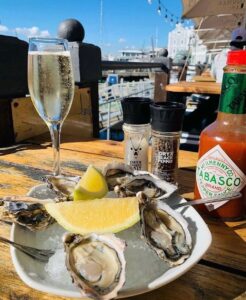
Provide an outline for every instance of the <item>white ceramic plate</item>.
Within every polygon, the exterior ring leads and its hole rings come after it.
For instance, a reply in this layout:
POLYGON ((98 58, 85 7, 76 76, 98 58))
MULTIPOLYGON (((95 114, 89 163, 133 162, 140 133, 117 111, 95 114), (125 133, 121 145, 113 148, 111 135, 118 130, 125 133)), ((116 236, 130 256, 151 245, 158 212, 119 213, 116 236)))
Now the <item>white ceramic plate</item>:
MULTIPOLYGON (((186 272, 200 260, 210 246, 212 238, 209 229, 203 220, 193 207, 180 208, 180 211, 188 222, 193 242, 193 248, 191 256, 181 265, 173 268, 168 268, 167 264, 158 258, 156 254, 140 239, 140 227, 138 223, 133 227, 116 235, 127 241, 127 248, 125 254, 127 263, 126 276, 126 283, 117 297, 122 298, 127 297, 151 291, 172 281, 179 277, 186 272)), ((40 291, 62 296, 69 297, 81 298, 80 292, 71 282, 70 277, 65 268, 64 258, 62 256, 58 270, 61 267, 65 269, 59 272, 52 278, 46 270, 46 264, 38 262, 15 249, 11 247, 11 254, 14 266, 20 278, 29 286, 40 291), (65 280, 60 277, 62 272, 65 280)), ((63 248, 60 239, 64 231, 58 224, 54 224, 44 231, 36 233, 31 232, 17 225, 13 225, 11 233, 11 239, 16 242, 39 248, 63 248)), ((47 190, 43 184, 32 189, 29 194, 41 198, 47 197, 47 190)), ((174 194, 169 201, 176 203, 185 200, 174 194)))

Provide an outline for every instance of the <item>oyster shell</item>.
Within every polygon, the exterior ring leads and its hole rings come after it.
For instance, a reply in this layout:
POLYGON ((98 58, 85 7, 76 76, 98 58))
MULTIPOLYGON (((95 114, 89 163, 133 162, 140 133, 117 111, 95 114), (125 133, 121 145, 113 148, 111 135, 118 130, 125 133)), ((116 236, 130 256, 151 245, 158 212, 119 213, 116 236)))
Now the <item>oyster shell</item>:
POLYGON ((55 222, 55 221, 48 213, 43 205, 44 202, 49 202, 54 200, 49 199, 45 200, 40 200, 35 198, 24 196, 12 196, 8 197, 4 197, 0 202, 1 207, 2 205, 1 212, 1 219, 5 221, 16 223, 25 227, 32 231, 38 231, 46 229, 49 225, 55 222))
POLYGON ((77 176, 62 176, 64 175, 56 176, 51 175, 49 176, 44 177, 44 179, 47 183, 49 188, 55 191, 56 194, 58 198, 57 201, 69 201, 73 200, 71 196, 75 188, 81 177, 77 176))
POLYGON ((111 163, 107 165, 106 165, 102 172, 106 179, 107 184, 110 191, 114 190, 114 187, 122 183, 127 179, 132 176, 133 176, 134 172, 134 169, 130 166, 123 163, 111 163))
POLYGON ((125 282, 125 263, 124 253, 125 243, 121 240, 117 238, 112 234, 104 235, 91 234, 90 236, 83 236, 76 234, 67 233, 63 238, 66 255, 66 266, 71 276, 73 281, 81 290, 83 296, 92 297, 95 299, 100 299, 105 300, 114 298, 125 282))
POLYGON ((167 198, 178 189, 176 186, 165 181, 160 179, 157 177, 147 172, 135 172, 135 176, 127 179, 119 185, 116 185, 114 189, 115 193, 120 197, 127 197, 136 195, 139 192, 143 192, 147 198, 152 199, 156 199, 158 200, 167 198))
POLYGON ((192 239, 188 228, 188 224, 180 213, 170 208, 167 204, 160 201, 151 201, 147 199, 142 203, 140 203, 140 212, 142 236, 153 250, 155 251, 160 258, 168 262, 170 266, 175 266, 181 264, 190 256, 192 248, 192 239))

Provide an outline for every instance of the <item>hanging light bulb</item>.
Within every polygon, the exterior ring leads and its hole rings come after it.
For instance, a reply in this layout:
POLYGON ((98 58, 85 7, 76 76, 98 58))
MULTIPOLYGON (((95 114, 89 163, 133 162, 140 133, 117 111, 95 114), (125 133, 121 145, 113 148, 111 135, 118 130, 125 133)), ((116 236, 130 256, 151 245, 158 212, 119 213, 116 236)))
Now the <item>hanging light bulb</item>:
POLYGON ((150 5, 152 4, 152 0, 147 0, 150 5))
POLYGON ((173 20, 174 16, 175 15, 171 14, 171 16, 170 21, 172 26, 174 23, 174 18, 173 20))
POLYGON ((157 11, 160 16, 161 14, 161 4, 160 0, 158 0, 158 7, 157 11))
POLYGON ((165 22, 168 22, 168 15, 166 13, 164 17, 165 22))

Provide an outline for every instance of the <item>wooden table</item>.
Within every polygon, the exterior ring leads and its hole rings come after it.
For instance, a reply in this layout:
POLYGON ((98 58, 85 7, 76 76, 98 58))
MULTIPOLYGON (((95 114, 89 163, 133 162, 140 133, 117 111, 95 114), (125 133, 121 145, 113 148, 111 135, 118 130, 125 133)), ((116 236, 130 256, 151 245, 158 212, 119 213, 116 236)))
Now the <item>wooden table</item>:
POLYGON ((221 85, 220 83, 212 82, 203 82, 205 81, 197 82, 192 82, 180 81, 180 82, 169 84, 165 87, 167 92, 184 93, 189 93, 208 94, 212 94, 219 95, 221 91, 221 85))
MULTIPOLYGON (((246 221, 226 223, 205 218, 213 237, 212 245, 202 260, 183 276, 163 287, 149 293, 130 298, 136 300, 195 299, 246 299, 243 295, 246 289, 246 221)), ((52 151, 50 144, 40 138, 32 140, 32 144, 19 146, 11 150, 0 150, 0 196, 15 194, 24 194, 32 187, 40 183, 42 175, 50 173, 52 168, 52 151)), ((74 174, 81 174, 90 163, 102 168, 109 160, 121 161, 123 154, 122 144, 117 142, 93 141, 77 142, 68 138, 62 145, 62 168, 64 172, 74 174)), ((0 300, 66 300, 64 298, 42 293, 28 287, 19 279, 12 264, 8 246, 0 244, 0 300)), ((192 199, 195 176, 195 168, 197 160, 197 154, 192 152, 180 151, 179 160, 179 173, 180 193, 187 197, 192 199)), ((10 233, 9 225, 0 224, 0 235, 8 238, 10 233)))
POLYGON ((165 86, 165 90, 167 91, 167 99, 173 101, 178 101, 186 103, 185 102, 186 96, 188 96, 192 94, 201 94, 211 96, 209 97, 218 104, 219 96, 221 92, 221 85, 220 83, 212 82, 192 82, 180 81, 180 82, 169 84, 165 86))

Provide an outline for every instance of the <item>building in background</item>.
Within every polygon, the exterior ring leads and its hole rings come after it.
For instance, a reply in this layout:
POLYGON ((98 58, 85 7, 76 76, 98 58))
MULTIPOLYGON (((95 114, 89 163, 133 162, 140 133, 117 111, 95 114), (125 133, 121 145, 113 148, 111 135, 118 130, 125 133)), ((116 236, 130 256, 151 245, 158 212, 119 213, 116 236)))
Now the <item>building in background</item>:
POLYGON ((168 50, 169 56, 175 60, 182 60, 183 56, 187 56, 189 53, 190 59, 190 64, 197 64, 198 62, 202 63, 206 61, 207 48, 202 42, 192 27, 184 27, 181 23, 177 24, 175 29, 169 32, 168 41, 168 50))

